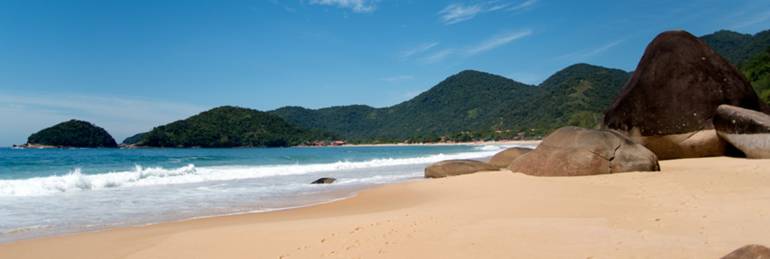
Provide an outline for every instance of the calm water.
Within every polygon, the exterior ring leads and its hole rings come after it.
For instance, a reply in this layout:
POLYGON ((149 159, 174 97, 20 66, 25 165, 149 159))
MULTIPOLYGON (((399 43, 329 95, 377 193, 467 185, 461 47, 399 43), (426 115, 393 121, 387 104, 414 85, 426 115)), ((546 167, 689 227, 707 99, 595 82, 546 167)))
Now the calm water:
POLYGON ((479 159, 488 157, 501 150, 502 146, 398 146, 394 147, 345 147, 265 149, 261 148, 223 149, 24 149, 0 148, 0 242, 56 234, 95 230, 118 226, 137 225, 207 216, 262 211, 301 206, 347 197, 357 190, 375 185, 421 178, 425 165, 441 160, 462 158, 479 159), (314 185, 308 184, 319 177, 336 177, 338 182, 331 185, 314 185))

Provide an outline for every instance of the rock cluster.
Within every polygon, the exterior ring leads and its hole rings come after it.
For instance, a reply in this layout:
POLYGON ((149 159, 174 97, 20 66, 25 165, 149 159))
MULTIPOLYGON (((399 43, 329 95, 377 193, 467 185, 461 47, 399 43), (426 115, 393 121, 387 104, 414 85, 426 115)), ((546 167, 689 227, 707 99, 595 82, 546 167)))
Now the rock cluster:
POLYGON ((476 172, 487 166, 501 168, 506 167, 512 171, 538 176, 578 176, 637 171, 659 171, 658 159, 671 159, 729 155, 753 158, 770 158, 770 108, 758 98, 751 85, 737 69, 698 38, 685 31, 669 31, 658 35, 648 46, 632 77, 607 111, 604 118, 604 129, 596 130, 573 127, 564 127, 547 136, 535 150, 509 149, 494 156, 488 165, 474 162, 478 168, 458 162, 441 162, 426 169, 426 178, 429 173, 444 176, 476 172))
POLYGON ((634 140, 650 149, 661 159, 669 159, 726 155, 728 151, 727 142, 717 136, 712 120, 719 105, 726 104, 759 111, 768 111, 767 105, 760 101, 749 82, 745 78, 733 65, 717 54, 701 40, 685 31, 671 31, 660 34, 648 46, 632 77, 605 115, 604 123, 608 128, 622 131, 634 140))

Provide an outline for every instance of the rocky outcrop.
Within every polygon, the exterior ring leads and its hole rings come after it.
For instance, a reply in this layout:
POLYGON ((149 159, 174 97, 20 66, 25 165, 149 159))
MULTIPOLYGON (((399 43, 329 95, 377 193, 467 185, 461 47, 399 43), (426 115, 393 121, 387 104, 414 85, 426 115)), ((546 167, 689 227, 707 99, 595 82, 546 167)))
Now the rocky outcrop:
POLYGON ((770 249, 764 246, 758 245, 746 245, 722 257, 722 259, 766 259, 770 258, 770 249))
POLYGON ((513 148, 509 148, 496 154, 490 159, 488 163, 499 168, 506 168, 516 159, 522 155, 534 150, 530 148, 514 147, 513 148))
POLYGON ((441 178, 451 176, 470 174, 485 171, 496 171, 500 168, 480 161, 472 160, 448 160, 435 163, 425 168, 425 178, 441 178))
POLYGON ((739 71, 700 40, 686 31, 671 31, 660 34, 648 46, 632 77, 605 115, 604 123, 607 128, 622 131, 634 140, 650 149, 661 159, 714 156, 725 155, 727 143, 718 138, 711 119, 719 105, 728 104, 754 110, 768 111, 767 105, 761 102, 749 83, 739 71))
POLYGON ((538 176, 578 176, 604 174, 637 171, 660 171, 658 160, 655 154, 643 146, 635 143, 620 133, 609 130, 597 130, 572 127, 565 127, 557 130, 545 138, 534 151, 525 154, 513 161, 509 168, 512 171, 538 176))
POLYGON ((74 120, 63 122, 42 130, 28 137, 26 147, 30 148, 53 147, 67 147, 90 148, 95 148, 106 147, 110 148, 117 147, 117 143, 107 131, 86 121, 74 120))
POLYGON ((326 177, 322 177, 324 178, 320 178, 312 182, 311 184, 330 184, 335 182, 336 180, 336 178, 326 177))
POLYGON ((748 158, 770 158, 770 115, 763 113, 738 107, 727 105, 720 105, 717 110, 713 120, 714 125, 718 135, 740 151, 748 158))

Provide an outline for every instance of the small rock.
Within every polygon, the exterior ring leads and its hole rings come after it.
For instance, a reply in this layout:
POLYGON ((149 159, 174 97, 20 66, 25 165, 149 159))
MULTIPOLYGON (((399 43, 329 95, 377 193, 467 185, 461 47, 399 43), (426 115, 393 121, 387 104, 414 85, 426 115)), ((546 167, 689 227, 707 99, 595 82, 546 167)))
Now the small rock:
POLYGON ((325 178, 320 178, 312 182, 311 184, 330 184, 335 182, 336 180, 336 178, 324 177, 325 178))

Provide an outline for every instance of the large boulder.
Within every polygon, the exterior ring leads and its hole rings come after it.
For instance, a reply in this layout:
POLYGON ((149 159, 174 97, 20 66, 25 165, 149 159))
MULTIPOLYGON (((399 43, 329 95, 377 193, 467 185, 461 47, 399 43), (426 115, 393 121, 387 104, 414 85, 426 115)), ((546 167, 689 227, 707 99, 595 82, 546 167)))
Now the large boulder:
POLYGON ((718 106, 722 104, 728 104, 754 110, 768 111, 767 105, 760 101, 750 84, 736 68, 712 50, 701 40, 685 31, 669 31, 658 35, 648 46, 632 77, 605 115, 604 123, 608 128, 622 131, 634 140, 650 149, 661 159, 714 156, 724 155, 727 147, 726 143, 718 138, 711 120, 718 106))
POLYGON ((722 257, 722 259, 770 259, 770 249, 764 246, 758 245, 746 245, 722 257))
POLYGON ((534 150, 530 148, 516 147, 512 147, 500 152, 496 154, 490 159, 488 163, 499 168, 506 168, 516 159, 522 155, 534 150))
POLYGON ((713 120, 714 125, 717 131, 719 136, 741 151, 746 157, 753 158, 770 158, 770 115, 763 113, 738 107, 727 105, 720 105, 717 110, 713 120))
POLYGON ((474 160, 447 160, 432 164, 425 168, 425 178, 440 178, 459 175, 470 174, 485 171, 497 171, 499 168, 483 162, 474 160))
POLYGON ((635 171, 659 171, 660 169, 656 155, 645 147, 635 143, 630 139, 619 133, 611 130, 598 130, 573 127, 565 127, 557 130, 545 138, 534 151, 525 154, 513 161, 509 167, 511 171, 524 173, 529 175, 542 176, 578 176, 604 174, 635 171))

